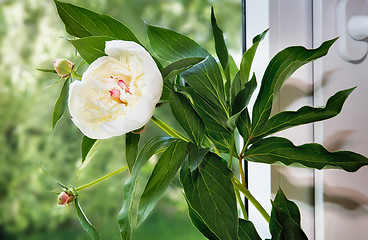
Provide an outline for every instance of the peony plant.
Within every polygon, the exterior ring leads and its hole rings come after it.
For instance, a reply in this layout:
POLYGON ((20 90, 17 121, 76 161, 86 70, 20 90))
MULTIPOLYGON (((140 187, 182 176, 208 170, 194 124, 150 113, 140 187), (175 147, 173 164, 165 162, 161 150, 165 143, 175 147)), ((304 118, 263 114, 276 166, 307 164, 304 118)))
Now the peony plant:
POLYGON ((59 191, 58 203, 62 205, 75 204, 77 214, 82 226, 90 235, 92 239, 100 239, 100 235, 83 213, 78 201, 80 191, 128 168, 132 176, 125 182, 122 207, 117 217, 122 239, 131 239, 133 230, 145 220, 178 172, 188 208, 188 212, 194 226, 207 238, 212 240, 261 239, 252 222, 248 220, 242 194, 260 211, 268 223, 273 240, 308 239, 300 225, 300 215, 297 205, 288 199, 280 188, 272 202, 272 210, 270 215, 251 194, 247 187, 242 166, 244 160, 268 164, 280 163, 286 165, 297 163, 309 168, 322 169, 328 166, 353 172, 368 164, 368 159, 360 154, 348 151, 330 152, 320 145, 312 143, 296 146, 288 139, 269 135, 288 128, 331 118, 339 114, 345 101, 355 88, 343 90, 330 97, 324 107, 305 106, 296 111, 287 111, 271 115, 273 104, 285 80, 300 67, 325 55, 336 39, 328 40, 316 49, 309 49, 299 46, 288 47, 274 56, 264 73, 255 103, 249 107, 250 98, 258 86, 255 74, 251 75, 252 62, 259 44, 267 34, 267 30, 255 37, 252 46, 244 53, 239 67, 235 64, 226 47, 222 30, 218 27, 213 9, 210 14, 217 58, 213 57, 207 50, 188 37, 172 30, 146 24, 150 46, 143 46, 130 29, 116 19, 67 3, 54 0, 58 13, 68 33, 76 38, 68 39, 89 66, 79 79, 80 68, 67 60, 55 61, 55 72, 59 74, 64 82, 60 95, 54 107, 52 126, 56 125, 67 107, 74 123, 84 135, 81 143, 82 161, 86 164, 96 150, 101 140, 112 137, 126 135, 126 166, 88 184, 75 188, 59 183, 63 190, 59 191), (141 168, 154 155, 159 155, 158 160, 141 195, 136 197, 136 186, 141 168), (154 114, 154 109, 165 104, 170 105, 171 112, 182 129, 173 129, 165 119, 158 119, 154 114), (147 121, 151 121, 163 130, 163 136, 149 139, 139 147, 140 137, 147 121), (239 134, 245 141, 240 147, 236 143, 239 134), (233 174, 238 167, 240 175, 233 174), (241 216, 236 204, 240 206, 241 216))

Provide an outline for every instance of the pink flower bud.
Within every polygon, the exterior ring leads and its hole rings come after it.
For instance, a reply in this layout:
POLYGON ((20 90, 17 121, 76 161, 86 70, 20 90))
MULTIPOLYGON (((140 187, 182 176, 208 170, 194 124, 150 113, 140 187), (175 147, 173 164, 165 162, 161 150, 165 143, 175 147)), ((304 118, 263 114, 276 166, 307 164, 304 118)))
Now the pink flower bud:
POLYGON ((70 76, 72 72, 74 66, 73 63, 68 60, 64 59, 58 59, 54 61, 54 67, 58 75, 62 77, 62 78, 70 76))
POLYGON ((57 201, 59 205, 66 205, 71 203, 75 198, 75 197, 70 191, 69 193, 65 191, 63 192, 61 192, 58 197, 57 201))

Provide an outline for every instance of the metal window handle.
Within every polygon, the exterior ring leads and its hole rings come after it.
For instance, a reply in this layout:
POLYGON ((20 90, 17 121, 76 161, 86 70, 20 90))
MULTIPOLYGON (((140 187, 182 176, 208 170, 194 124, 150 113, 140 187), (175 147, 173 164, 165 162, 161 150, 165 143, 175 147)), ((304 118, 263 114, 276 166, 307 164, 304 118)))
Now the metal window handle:
POLYGON ((368 38, 368 14, 367 16, 363 15, 359 15, 351 17, 348 23, 348 29, 350 36, 354 39, 359 41, 368 38))

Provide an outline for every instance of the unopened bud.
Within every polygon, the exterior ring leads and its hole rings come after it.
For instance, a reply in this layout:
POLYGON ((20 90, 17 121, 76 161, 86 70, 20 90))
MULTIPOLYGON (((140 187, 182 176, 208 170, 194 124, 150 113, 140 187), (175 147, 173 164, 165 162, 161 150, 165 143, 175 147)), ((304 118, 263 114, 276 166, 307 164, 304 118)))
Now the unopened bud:
POLYGON ((74 65, 73 63, 66 59, 58 59, 54 61, 54 67, 58 75, 62 77, 62 78, 70 76, 72 72, 74 65))
POLYGON ((67 205, 71 203, 75 198, 75 197, 71 191, 70 192, 68 191, 63 191, 65 192, 61 192, 58 197, 57 201, 59 205, 67 205))

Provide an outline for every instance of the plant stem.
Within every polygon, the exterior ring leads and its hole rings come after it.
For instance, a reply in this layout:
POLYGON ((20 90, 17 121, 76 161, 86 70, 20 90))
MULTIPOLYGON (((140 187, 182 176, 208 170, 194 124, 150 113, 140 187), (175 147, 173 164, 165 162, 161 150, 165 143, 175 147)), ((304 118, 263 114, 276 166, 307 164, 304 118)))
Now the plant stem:
POLYGON ((189 142, 189 140, 185 137, 160 120, 154 116, 151 117, 152 122, 153 122, 164 131, 170 136, 172 137, 181 139, 187 142, 189 142))
POLYGON ((239 162, 238 160, 240 175, 241 175, 242 185, 246 188, 247 188, 246 185, 244 171, 242 164, 242 158, 239 158, 239 162))
POLYGON ((241 210, 243 214, 244 219, 247 220, 248 220, 248 216, 243 202, 240 195, 239 190, 235 189, 235 194, 240 206, 241 210))
POLYGON ((100 182, 105 179, 110 177, 128 168, 128 166, 126 166, 124 167, 119 169, 98 179, 85 185, 79 187, 75 189, 77 192, 89 187, 100 182))
POLYGON ((233 153, 235 141, 234 135, 231 140, 230 155, 229 154, 228 168, 231 169, 232 169, 232 163, 233 153))
POLYGON ((265 219, 269 224, 270 218, 270 217, 266 211, 263 207, 253 196, 248 189, 247 189, 241 184, 239 180, 234 177, 232 180, 234 187, 245 195, 246 198, 252 203, 265 219))

